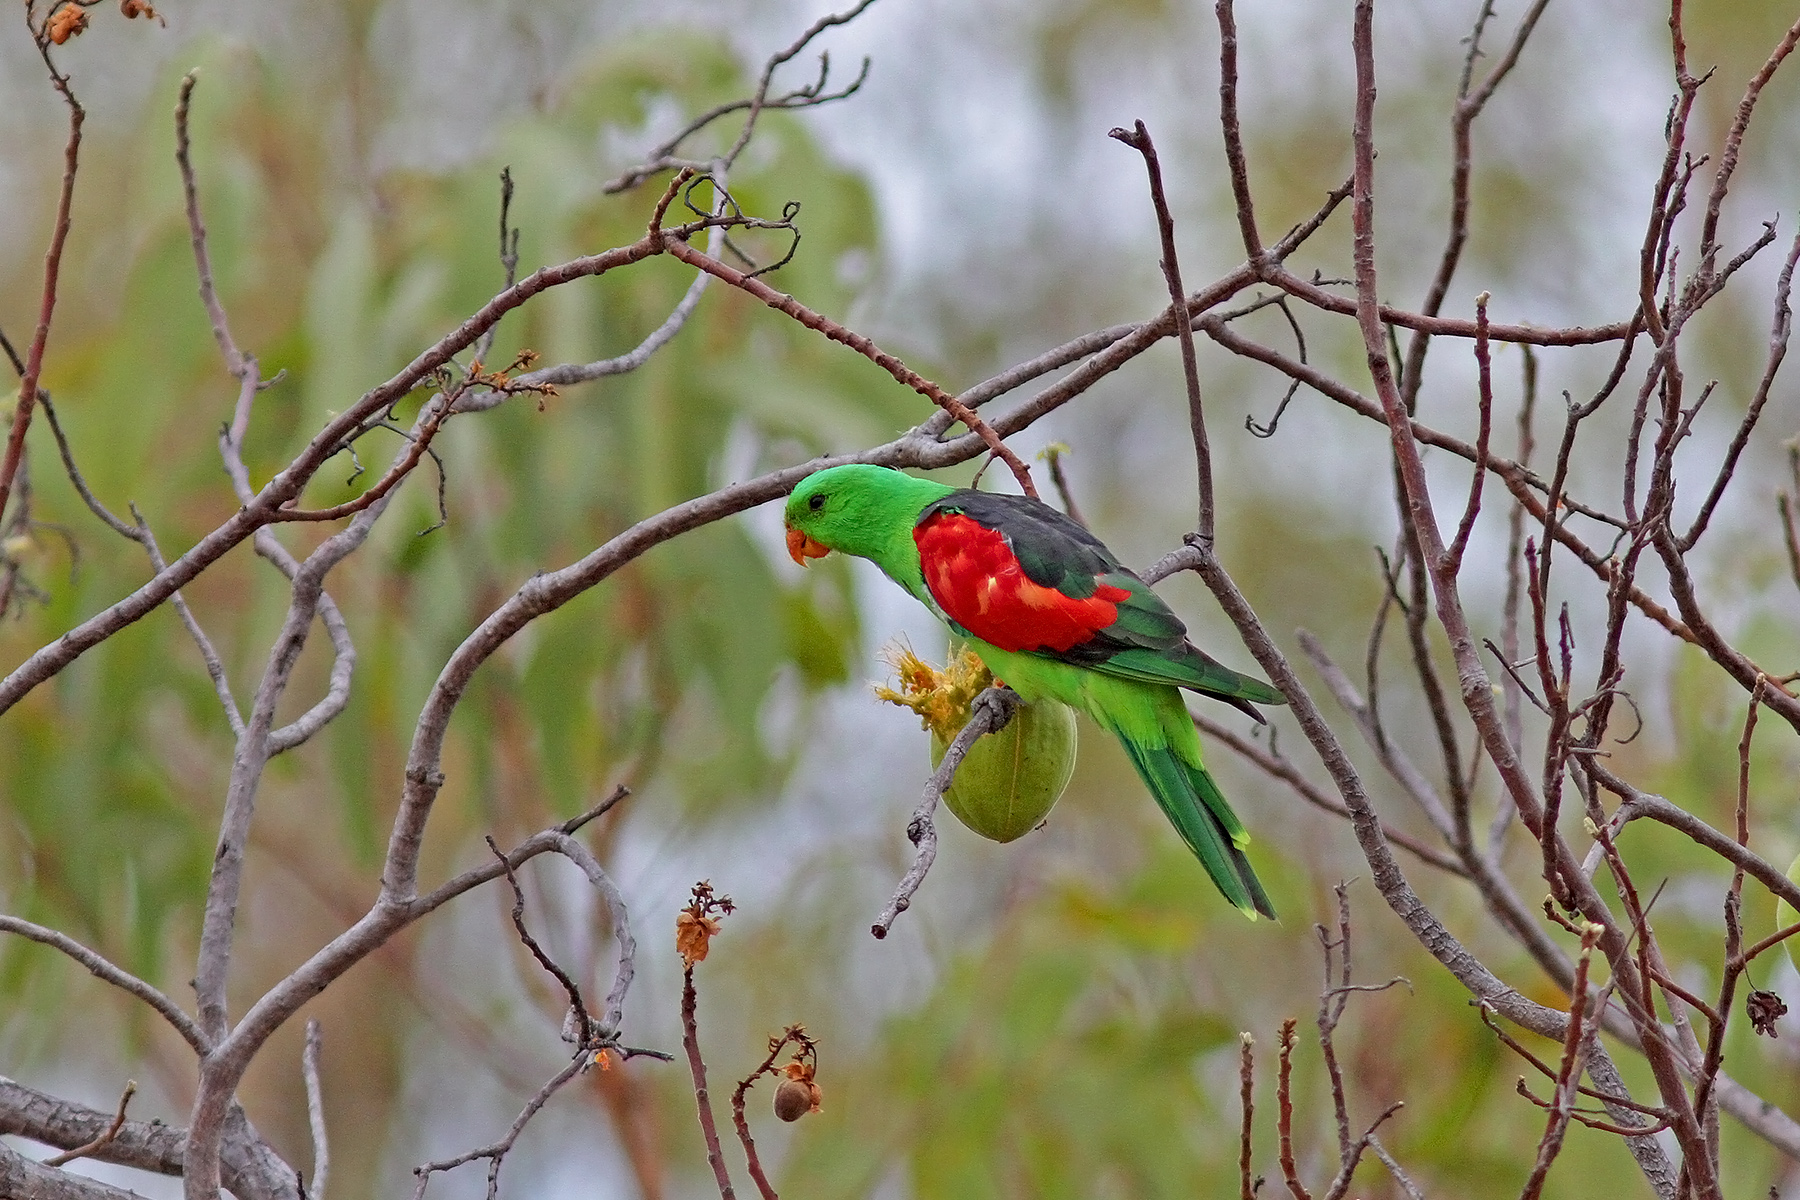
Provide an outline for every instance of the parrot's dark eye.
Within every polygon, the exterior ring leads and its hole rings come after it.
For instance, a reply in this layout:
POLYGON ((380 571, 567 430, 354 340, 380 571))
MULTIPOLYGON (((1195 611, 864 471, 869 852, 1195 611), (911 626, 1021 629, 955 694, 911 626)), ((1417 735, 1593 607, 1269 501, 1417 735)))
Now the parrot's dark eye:
POLYGON ((826 501, 826 497, 822 494, 815 494, 808 499, 808 506, 810 510, 816 512, 822 510, 826 501))

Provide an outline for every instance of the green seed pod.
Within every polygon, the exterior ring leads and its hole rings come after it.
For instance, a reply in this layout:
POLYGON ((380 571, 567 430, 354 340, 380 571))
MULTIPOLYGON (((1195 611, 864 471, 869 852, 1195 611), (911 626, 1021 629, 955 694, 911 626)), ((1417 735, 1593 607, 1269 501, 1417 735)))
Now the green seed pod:
MULTIPOLYGON (((1074 711, 1057 701, 1042 701, 1032 704, 1020 704, 1012 720, 1001 730, 978 738, 963 761, 944 797, 947 807, 966 827, 983 837, 1002 843, 1017 839, 1040 824, 1070 783, 1075 763, 1077 734, 1074 711)), ((934 729, 931 736, 931 760, 935 768, 942 760, 950 742, 934 729)))
MULTIPOLYGON (((963 760, 944 799, 951 812, 975 833, 1001 843, 1017 839, 1040 824, 1072 779, 1076 749, 1076 731, 1074 711, 1056 700, 1019 705, 1012 720, 1003 729, 978 739, 963 760)), ((903 645, 890 646, 886 657, 899 676, 900 690, 877 686, 877 697, 915 711, 931 734, 931 763, 940 764, 948 747, 970 718, 973 699, 994 681, 978 656, 964 645, 952 643, 950 661, 942 670, 920 659, 903 645)))

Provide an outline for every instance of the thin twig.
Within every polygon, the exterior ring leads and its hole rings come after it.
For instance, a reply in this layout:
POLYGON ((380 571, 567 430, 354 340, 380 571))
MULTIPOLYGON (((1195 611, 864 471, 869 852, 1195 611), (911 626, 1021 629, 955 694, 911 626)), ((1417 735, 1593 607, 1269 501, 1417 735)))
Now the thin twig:
MULTIPOLYGON (((515 283, 518 258, 519 229, 510 223, 510 210, 514 192, 514 185, 509 166, 504 166, 500 174, 501 194, 498 222, 498 256, 504 272, 504 286, 510 287, 515 283)), ((477 361, 485 361, 490 356, 498 328, 497 323, 488 328, 474 347, 473 358, 477 361)))
POLYGON ((1324 1196, 1323 1200, 1341 1200, 1353 1182, 1356 1169, 1360 1164, 1362 1155, 1374 1145, 1376 1131, 1389 1119, 1405 1107, 1405 1101, 1394 1101, 1377 1116, 1353 1144, 1348 1155, 1324 1196))
POLYGON ((1320 1042, 1330 1084, 1339 1143, 1340 1166, 1346 1166, 1350 1163, 1351 1141, 1347 1101, 1342 1071, 1337 1059, 1334 1037, 1336 1028, 1345 1011, 1351 984, 1350 926, 1346 884, 1341 881, 1334 887, 1338 908, 1338 937, 1334 940, 1323 925, 1314 926, 1322 947, 1324 978, 1316 1020, 1320 1042), (1341 971, 1341 979, 1333 981, 1334 967, 1341 971))
POLYGON ((422 1164, 413 1170, 417 1182, 413 1200, 422 1200, 432 1174, 450 1170, 473 1161, 485 1159, 488 1163, 486 1200, 497 1200, 500 1169, 525 1128, 555 1093, 579 1074, 586 1066, 585 1056, 578 1056, 547 1081, 528 1101, 503 1138, 496 1142, 451 1158, 422 1164))
MULTIPOLYGON (((1269 775, 1285 783, 1310 804, 1343 819, 1352 819, 1352 813, 1345 804, 1308 780, 1294 763, 1211 717, 1191 713, 1196 726, 1212 741, 1220 742, 1269 775)), ((1431 866, 1456 876, 1467 876, 1467 871, 1461 862, 1406 832, 1383 822, 1382 829, 1390 842, 1431 866)))
POLYGON ((1478 366, 1478 397, 1479 419, 1474 473, 1463 515, 1446 553, 1444 569, 1452 573, 1458 571, 1481 506, 1482 492, 1487 476, 1493 405, 1487 310, 1489 294, 1483 291, 1476 299, 1478 333, 1474 351, 1478 366))
MULTIPOLYGON (((1474 124, 1504 79, 1511 73, 1549 0, 1536 0, 1521 20, 1505 52, 1479 86, 1474 86, 1474 66, 1481 53, 1481 39, 1494 10, 1489 0, 1480 9, 1469 37, 1451 121, 1452 161, 1450 184, 1449 228, 1442 254, 1420 310, 1424 315, 1437 316, 1447 298, 1469 236, 1474 124)), ((1409 413, 1415 411, 1424 376, 1424 365, 1431 338, 1429 330, 1415 329, 1409 341, 1402 371, 1403 400, 1409 413)))
POLYGON ((579 988, 573 980, 542 948, 529 932, 524 921, 525 897, 511 863, 492 836, 488 835, 484 840, 503 870, 514 899, 510 914, 515 931, 521 942, 538 962, 563 988, 568 998, 568 1006, 575 1019, 575 1028, 579 1033, 580 1043, 584 1048, 592 1026, 579 988))
POLYGON ((791 296, 777 291, 753 276, 721 262, 670 233, 664 235, 664 247, 669 254, 744 291, 809 328, 858 352, 885 369, 898 381, 939 405, 981 438, 992 454, 1006 463, 1026 495, 1038 497, 1027 465, 1002 441, 999 434, 959 399, 905 365, 900 359, 880 349, 873 341, 810 309, 791 296))
POLYGON ((938 766, 926 783, 921 800, 908 824, 907 835, 916 848, 914 861, 898 885, 891 899, 870 929, 877 939, 886 938, 897 917, 909 908, 913 898, 935 859, 938 838, 933 815, 966 755, 980 737, 1000 730, 1011 720, 1019 702, 1016 694, 1006 687, 988 687, 972 701, 970 718, 950 744, 938 766))
POLYGON ((813 107, 846 98, 856 93, 867 79, 871 64, 866 56, 856 79, 837 92, 825 92, 830 70, 829 55, 821 54, 819 76, 814 83, 771 100, 767 95, 777 68, 794 58, 824 30, 852 22, 875 1, 861 0, 854 7, 842 13, 826 15, 813 23, 790 45, 767 59, 752 97, 719 105, 699 115, 647 155, 645 162, 605 185, 602 190, 611 194, 630 189, 661 170, 688 165, 672 157, 683 141, 718 119, 736 111, 750 111, 732 147, 720 160, 729 168, 747 145, 763 110, 813 107))
POLYGON ((1238 42, 1233 0, 1215 0, 1215 15, 1220 33, 1220 120, 1228 172, 1232 187, 1239 228, 1247 259, 1254 264, 1262 261, 1264 250, 1256 222, 1239 117, 1237 52, 1238 42))
POLYGON ((1285 1184, 1294 1200, 1311 1200, 1311 1195, 1299 1178, 1293 1145, 1293 1109, 1291 1087, 1291 1057, 1296 1038, 1297 1019, 1288 1018, 1283 1021, 1279 1037, 1278 1077, 1277 1086, 1279 1160, 1285 1184))
POLYGON ((1601 763, 1590 759, 1583 768, 1603 787, 1624 801, 1613 819, 1616 825, 1640 818, 1649 818, 1677 830, 1697 844, 1740 866, 1772 894, 1800 909, 1800 886, 1788 879, 1782 869, 1739 844, 1735 839, 1659 795, 1643 792, 1612 772, 1601 763))
POLYGON ((61 1167, 74 1160, 88 1156, 106 1147, 116 1138, 125 1124, 128 1106, 137 1090, 136 1081, 128 1080, 121 1094, 113 1120, 101 1134, 90 1142, 44 1160, 44 1165, 48 1167, 61 1167))
MULTIPOLYGON (((1215 507, 1211 461, 1191 322, 1178 322, 1177 331, 1188 401, 1191 433, 1195 450, 1199 501, 1197 535, 1210 545, 1215 535, 1215 507)), ((1145 164, 1162 247, 1161 268, 1174 308, 1183 308, 1186 294, 1182 285, 1176 248, 1173 219, 1166 199, 1157 151, 1144 123, 1138 119, 1131 130, 1112 128, 1108 136, 1140 152, 1145 164)), ((1246 226, 1246 245, 1253 245, 1257 241, 1253 226, 1246 226)))
POLYGON ((53 948, 80 964, 99 979, 143 1001, 156 1011, 198 1054, 204 1055, 211 1049, 211 1042, 194 1020, 159 989, 114 964, 101 955, 62 933, 13 916, 0 914, 0 933, 11 933, 53 948))
POLYGON ((1253 1054, 1254 1040, 1250 1033, 1244 1031, 1240 1036, 1240 1086, 1241 1122, 1239 1165, 1240 1183, 1240 1200, 1255 1200, 1257 1181, 1252 1178, 1252 1154, 1254 1066, 1253 1054))
POLYGON ((1783 62, 1800 42, 1800 21, 1796 21, 1774 48, 1766 60, 1749 82, 1741 99, 1726 137, 1705 212, 1700 238, 1701 265, 1698 273, 1703 279, 1712 273, 1718 247, 1716 236, 1718 223, 1729 186, 1739 160, 1741 145, 1763 89, 1783 62))
POLYGON ((1583 932, 1570 1008, 1569 1022, 1550 1115, 1539 1143, 1533 1168, 1521 1193, 1520 1200, 1537 1200, 1550 1168, 1561 1149, 1574 1102, 1574 1094, 1584 1067, 1585 1045, 1590 1032, 1583 1022, 1588 993, 1588 968, 1593 950, 1604 930, 1600 925, 1589 925, 1583 932))
POLYGON ((325 1118, 321 1070, 322 1044, 322 1027, 315 1017, 308 1020, 302 1062, 310 1131, 313 1145, 313 1167, 312 1180, 307 1192, 307 1200, 325 1200, 330 1164, 328 1133, 325 1118))
POLYGON ((1776 376, 1784 360, 1792 328, 1791 289, 1796 263, 1800 261, 1800 233, 1797 233, 1779 275, 1776 288, 1773 319, 1764 371, 1713 483, 1692 524, 1679 543, 1681 551, 1691 550, 1705 532, 1714 510, 1734 474, 1739 457, 1747 444, 1770 394, 1776 376))
POLYGON ((699 1047, 696 1015, 697 1007, 693 963, 685 965, 681 1010, 684 1048, 692 1077, 699 1119, 707 1151, 707 1160, 711 1168, 722 1200, 735 1200, 735 1193, 725 1161, 712 1110, 707 1083, 706 1066, 699 1047))
POLYGON ((734 1126, 745 1152, 747 1170, 764 1200, 778 1200, 778 1195, 764 1172, 747 1118, 746 1107, 747 1094, 756 1081, 765 1075, 781 1075, 774 1064, 781 1051, 790 1044, 799 1046, 794 1062, 804 1064, 809 1071, 816 1065, 816 1042, 805 1031, 803 1026, 796 1024, 786 1028, 780 1036, 769 1038, 769 1054, 758 1067, 738 1083, 733 1093, 731 1102, 734 1126))
POLYGON ((51 59, 49 43, 42 31, 34 31, 37 47, 54 86, 69 110, 69 132, 64 152, 64 166, 53 229, 45 257, 38 321, 27 354, 3 456, 0 460, 0 517, 4 516, 10 494, 21 466, 26 436, 38 394, 44 359, 56 301, 63 253, 71 225, 71 209, 86 111, 77 100, 66 76, 59 72, 51 59))
POLYGON ((1063 468, 1063 461, 1069 452, 1068 447, 1060 443, 1054 443, 1045 448, 1040 454, 1047 462, 1053 486, 1062 502, 1065 514, 1085 528, 1087 523, 1078 506, 1063 468))

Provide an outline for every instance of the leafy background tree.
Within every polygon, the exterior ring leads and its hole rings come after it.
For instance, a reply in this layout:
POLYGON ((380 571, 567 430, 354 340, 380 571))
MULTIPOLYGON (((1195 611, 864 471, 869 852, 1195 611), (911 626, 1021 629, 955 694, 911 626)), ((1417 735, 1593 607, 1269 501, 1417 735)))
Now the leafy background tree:
MULTIPOLYGON (((636 793, 594 834, 639 923, 639 975, 626 1015, 634 1043, 677 1047, 677 961, 663 931, 702 876, 740 903, 702 972, 701 1018, 716 1078, 750 1070, 768 1033, 800 1019, 821 1042, 824 1113, 763 1139, 783 1191, 805 1196, 1184 1196, 1236 1187, 1238 1031, 1270 1051, 1282 1016, 1310 1017, 1320 985, 1315 921, 1333 922, 1332 884, 1368 871, 1345 827, 1212 747, 1213 764, 1257 837, 1256 860, 1286 920, 1252 926, 1216 902, 1109 742, 1086 729, 1075 785, 1042 833, 1000 848, 953 829, 918 905, 885 943, 864 932, 906 862, 903 823, 927 770, 924 733, 869 693, 890 637, 938 654, 942 635, 857 563, 790 568, 770 511, 681 536, 531 629, 482 670, 454 723, 426 869, 444 875, 629 783, 636 793)), ((285 377, 261 396, 245 457, 258 484, 339 411, 498 290, 497 172, 509 168, 523 269, 640 237, 649 196, 603 187, 689 116, 747 93, 763 58, 820 13, 803 5, 302 3, 169 6, 163 28, 104 11, 61 55, 92 115, 46 384, 94 491, 116 510, 135 502, 169 552, 234 512, 213 439, 234 398, 195 289, 168 111, 183 71, 200 64, 193 137, 214 262, 239 342, 285 377)), ((774 285, 867 334, 954 389, 1086 330, 1138 318, 1166 302, 1140 163, 1103 133, 1141 116, 1158 135, 1191 283, 1241 260, 1214 113, 1217 30, 1201 6, 1143 3, 889 4, 827 38, 838 78, 873 59, 862 93, 828 109, 769 114, 730 183, 751 212, 800 201, 804 241, 774 285)), ((428 471, 332 584, 361 654, 350 709, 264 779, 235 963, 248 998, 370 902, 416 712, 445 656, 502 596, 662 507, 773 466, 881 442, 929 413, 875 366, 715 285, 675 344, 638 370, 446 426, 442 525, 428 471)), ((0 720, 0 908, 74 935, 184 1001, 232 740, 188 635, 164 609, 79 661, 0 720)), ((1666 11, 1624 3, 1553 8, 1479 129, 1472 242, 1450 306, 1489 290, 1496 320, 1598 324, 1636 291, 1638 216, 1659 165, 1668 88, 1666 11)), ((563 1001, 511 939, 504 895, 485 893, 364 963, 319 1002, 337 1191, 395 1194, 416 1164, 490 1140, 565 1054, 551 1033, 563 1001)), ((1268 440, 1239 423, 1270 420, 1284 382, 1202 343, 1220 481, 1221 553, 1274 630, 1312 629, 1340 662, 1360 663, 1396 527, 1382 430, 1303 393, 1268 440)), ((1354 884, 1359 977, 1413 984, 1353 1002, 1339 1041, 1358 1114, 1405 1099, 1385 1143, 1433 1192, 1515 1195, 1543 1121, 1512 1089, 1520 1069, 1362 882, 1354 884)), ((1022 454, 1066 442, 1075 496, 1126 561, 1146 565, 1191 527, 1191 463, 1178 358, 1151 353, 1014 440, 1022 454)), ((1247 138, 1265 230, 1281 232, 1349 174, 1349 12, 1293 2, 1241 12, 1247 138)), ((146 1085, 132 1115, 185 1123, 194 1085, 178 1040, 36 946, 0 945, 5 1072, 106 1109, 126 1074, 146 1085)), ((1382 287, 1410 305, 1435 269, 1444 225, 1447 119, 1474 7, 1390 3, 1379 13, 1382 287)), ((681 1068, 636 1060, 566 1093, 509 1160, 508 1188, 699 1196, 710 1187, 681 1068)), ((1744 698, 1656 630, 1632 630, 1630 683, 1646 733, 1611 752, 1639 781, 1729 829, 1744 698)), ((31 438, 32 527, 7 546, 31 587, 0 631, 8 666, 145 579, 143 554, 98 527, 63 480, 51 441, 31 438)), ((33 319, 64 119, 24 33, 0 40, 2 328, 18 343, 33 319)), ((1754 443, 1700 558, 1735 639, 1770 664, 1794 659, 1793 596, 1768 496, 1787 469, 1777 437, 1754 443)), ((674 308, 693 273, 669 260, 549 293, 502 325, 491 363, 528 347, 555 363, 625 352, 674 308)), ((1690 374, 1721 380, 1692 452, 1716 460, 1761 372, 1776 262, 1756 262, 1692 335, 1690 374)), ((236 681, 254 679, 284 614, 286 583, 242 547, 186 589, 236 681)), ((1772 2, 1689 5, 1690 59, 1719 73, 1694 118, 1713 141, 1791 14, 1772 2)), ((1661 938, 1696 963, 1717 955, 1720 860, 1671 839, 1646 849, 1661 938)), ((1797 194, 1793 76, 1776 75, 1750 133, 1728 223, 1739 243, 1797 194)), ((593 903, 562 864, 526 876, 541 936, 588 977, 609 965, 593 903)), ((262 1055, 241 1094, 289 1162, 307 1160, 298 1027, 262 1055)), ((1495 969, 1532 970, 1466 892, 1422 869, 1417 886, 1495 969)), ((1579 1195, 1636 1172, 1617 1137, 1575 1129, 1547 1194, 1579 1195)), ((1461 346, 1438 351, 1420 415, 1472 435, 1474 362, 1461 346)), ((1791 1112, 1792 1051, 1735 1027, 1726 1053, 1737 1078, 1791 1112)), ((1788 1184, 1792 1163, 1728 1121, 1727 1192, 1788 1184)), ((1296 1097, 1309 1166, 1330 1164, 1330 1093, 1302 1050, 1296 1097)), ((1250 665, 1197 579, 1162 586, 1204 646, 1250 665)), ((1607 347, 1559 353, 1539 399, 1593 392, 1612 362, 1607 347)), ((1474 601, 1499 611, 1505 539, 1496 508, 1477 532, 1474 601)), ((1771 781, 1757 809, 1767 859, 1792 857, 1791 799, 1771 781)), ((1310 331, 1312 359, 1349 378, 1363 353, 1350 324, 1310 331)), ((1753 760, 1758 780, 1792 777, 1793 738, 1766 728, 1753 760)), ((1385 719, 1410 746, 1432 744, 1417 697, 1392 695, 1385 719)), ((1347 221, 1309 245, 1309 267, 1349 274, 1347 221)), ((322 693, 332 658, 315 636, 294 696, 322 693)), ((1768 957, 1756 981, 1796 1000, 1794 972, 1768 957)), ((1522 355, 1497 350, 1499 389, 1515 405, 1522 355)), ((1752 937, 1775 928, 1760 898, 1745 909, 1752 937)), ((479 1194, 480 1181, 448 1175, 432 1192, 479 1194)), ((1251 321, 1273 343, 1286 327, 1273 311, 1251 321)), ((1778 391, 1768 426, 1797 419, 1778 391)), ((1358 1187, 1398 1195, 1377 1168, 1358 1187)), ((297 550, 324 533, 288 526, 297 550)))

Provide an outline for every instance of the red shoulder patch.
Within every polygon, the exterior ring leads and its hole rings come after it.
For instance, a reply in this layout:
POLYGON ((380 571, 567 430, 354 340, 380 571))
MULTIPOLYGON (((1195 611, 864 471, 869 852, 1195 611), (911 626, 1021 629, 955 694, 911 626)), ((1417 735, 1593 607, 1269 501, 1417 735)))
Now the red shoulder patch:
POLYGON ((919 550, 926 586, 945 613, 975 636, 1005 651, 1065 650, 1088 640, 1117 620, 1117 602, 1129 598, 1129 590, 1102 583, 1087 599, 1077 599, 1031 581, 1002 535, 963 515, 937 512, 914 528, 914 540, 919 550))

